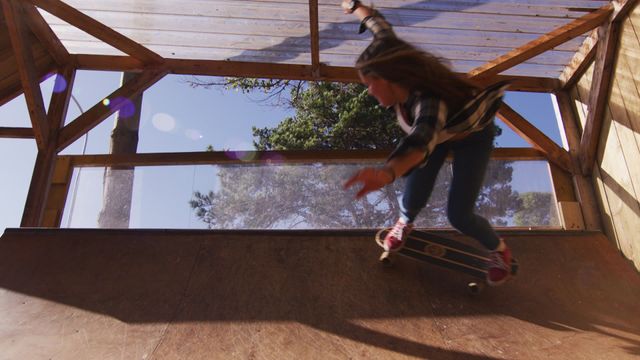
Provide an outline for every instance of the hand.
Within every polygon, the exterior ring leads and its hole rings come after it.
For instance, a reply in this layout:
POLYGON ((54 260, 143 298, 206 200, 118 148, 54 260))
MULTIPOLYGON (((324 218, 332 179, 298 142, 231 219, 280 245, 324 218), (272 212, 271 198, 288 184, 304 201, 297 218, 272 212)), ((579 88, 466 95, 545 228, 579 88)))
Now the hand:
POLYGON ((349 0, 344 0, 341 2, 341 6, 343 9, 345 14, 351 14, 353 11, 350 10, 351 1, 349 0))
POLYGON ((348 14, 349 12, 348 7, 349 9, 349 2, 351 2, 347 0, 343 0, 341 3, 341 7, 343 8, 345 14, 348 14))
POLYGON ((357 182, 363 183, 363 185, 356 195, 356 200, 371 192, 377 190, 394 181, 395 177, 394 177, 391 169, 366 167, 360 170, 343 185, 345 189, 349 188, 357 182))

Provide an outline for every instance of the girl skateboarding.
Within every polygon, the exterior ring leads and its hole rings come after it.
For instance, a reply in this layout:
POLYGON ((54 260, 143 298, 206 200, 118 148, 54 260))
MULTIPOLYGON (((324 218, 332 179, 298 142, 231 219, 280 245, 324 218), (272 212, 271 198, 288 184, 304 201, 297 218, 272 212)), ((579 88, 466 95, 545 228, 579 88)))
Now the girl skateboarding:
POLYGON ((501 83, 482 90, 468 80, 458 76, 434 56, 411 45, 397 37, 391 26, 379 12, 357 1, 342 0, 341 5, 345 12, 357 16, 361 22, 361 31, 370 30, 375 38, 358 58, 355 65, 362 83, 368 87, 369 94, 377 99, 381 106, 394 109, 398 123, 406 134, 381 168, 366 167, 360 170, 345 183, 345 189, 361 182, 357 198, 390 184, 399 176, 406 176, 406 185, 402 198, 399 218, 382 243, 386 251, 397 251, 402 247, 407 236, 414 227, 413 223, 420 211, 426 206, 438 173, 450 151, 453 156, 452 168, 453 172, 448 200, 448 219, 454 228, 480 242, 490 253, 490 262, 487 274, 488 285, 500 285, 510 277, 511 252, 486 219, 474 213, 475 204, 480 191, 492 150, 495 133, 494 117, 500 104, 507 84, 501 83))

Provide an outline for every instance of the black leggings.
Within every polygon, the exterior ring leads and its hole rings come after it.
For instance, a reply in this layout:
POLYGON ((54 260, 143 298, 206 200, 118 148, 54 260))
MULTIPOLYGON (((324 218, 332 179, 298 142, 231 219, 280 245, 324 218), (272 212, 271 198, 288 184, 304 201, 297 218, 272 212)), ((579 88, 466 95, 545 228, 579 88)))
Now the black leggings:
POLYGON ((495 126, 491 124, 484 129, 471 134, 462 140, 446 142, 436 146, 427 163, 424 167, 415 169, 408 175, 402 200, 401 209, 401 217, 408 222, 413 222, 419 213, 425 206, 431 194, 438 174, 450 150, 453 154, 452 171, 452 177, 448 200, 448 218, 452 226, 464 234, 474 238, 480 242, 489 250, 493 250, 498 247, 500 240, 489 222, 484 218, 474 213, 475 204, 484 180, 485 174, 493 147, 493 141, 495 134, 495 126))

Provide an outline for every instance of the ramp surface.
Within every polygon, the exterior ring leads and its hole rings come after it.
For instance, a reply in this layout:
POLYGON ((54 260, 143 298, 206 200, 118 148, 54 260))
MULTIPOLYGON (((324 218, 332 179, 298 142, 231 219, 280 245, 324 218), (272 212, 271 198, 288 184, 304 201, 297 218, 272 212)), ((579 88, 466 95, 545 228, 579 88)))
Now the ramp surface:
POLYGON ((640 277, 600 234, 542 235, 504 234, 521 264, 519 279, 499 288, 489 288, 475 298, 465 294, 466 275, 401 258, 393 269, 385 269, 377 263, 378 250, 371 234, 333 236, 329 233, 299 232, 294 233, 122 230, 65 230, 9 229, 0 240, 0 359, 360 359, 383 358, 471 359, 627 359, 640 357, 640 277))

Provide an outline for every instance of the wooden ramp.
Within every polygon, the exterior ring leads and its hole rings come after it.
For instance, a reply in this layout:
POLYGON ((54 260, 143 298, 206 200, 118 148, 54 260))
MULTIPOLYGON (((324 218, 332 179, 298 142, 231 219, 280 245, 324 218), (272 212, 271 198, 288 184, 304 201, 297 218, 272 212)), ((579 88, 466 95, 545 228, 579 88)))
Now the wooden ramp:
POLYGON ((600 234, 546 235, 505 234, 521 263, 520 277, 502 288, 488 289, 475 298, 465 293, 466 278, 461 274, 401 258, 394 269, 385 269, 376 262, 379 251, 372 240, 373 232, 340 236, 324 232, 237 232, 122 230, 57 230, 9 229, 0 240, 0 359, 369 359, 378 358, 479 359, 631 359, 640 357, 640 277, 600 234))

